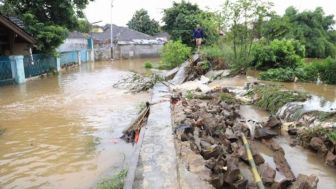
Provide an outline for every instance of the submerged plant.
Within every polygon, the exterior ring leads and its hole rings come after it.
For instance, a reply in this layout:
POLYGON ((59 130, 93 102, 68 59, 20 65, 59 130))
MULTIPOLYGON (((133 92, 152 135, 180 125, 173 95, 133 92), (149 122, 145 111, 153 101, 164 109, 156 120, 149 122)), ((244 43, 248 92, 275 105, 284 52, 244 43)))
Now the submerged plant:
POLYGON ((279 86, 277 85, 264 85, 262 86, 258 86, 253 89, 252 93, 257 95, 258 97, 257 102, 256 100, 256 105, 268 111, 273 114, 275 114, 281 107, 290 102, 300 102, 305 101, 309 97, 306 93, 294 91, 289 91, 281 90, 279 86))
POLYGON ((229 93, 221 93, 220 95, 220 99, 225 102, 229 104, 241 103, 240 102, 240 101, 235 98, 235 96, 229 93))
POLYGON ((119 173, 112 177, 103 181, 97 185, 96 189, 123 189, 124 183, 124 181, 127 175, 127 170, 122 169, 119 173))
POLYGON ((151 62, 150 61, 146 61, 144 65, 144 66, 146 69, 150 69, 154 67, 153 66, 151 62))

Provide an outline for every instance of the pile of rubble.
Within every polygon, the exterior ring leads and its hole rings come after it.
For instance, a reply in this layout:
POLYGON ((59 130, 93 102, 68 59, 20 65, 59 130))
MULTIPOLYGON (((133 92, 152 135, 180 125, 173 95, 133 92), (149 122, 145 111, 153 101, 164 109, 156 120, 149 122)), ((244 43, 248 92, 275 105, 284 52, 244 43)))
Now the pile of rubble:
POLYGON ((278 130, 281 125, 280 121, 272 117, 265 123, 257 123, 251 120, 244 120, 239 113, 240 105, 220 96, 228 96, 233 95, 226 89, 218 89, 203 95, 210 97, 205 99, 186 99, 178 91, 172 98, 174 123, 175 127, 174 132, 177 139, 178 149, 183 150, 188 145, 190 150, 187 152, 178 152, 181 154, 187 154, 194 157, 201 156, 205 161, 197 161, 197 168, 189 169, 196 166, 189 158, 184 158, 188 170, 193 171, 200 176, 201 179, 210 183, 216 188, 257 188, 255 177, 249 170, 249 162, 247 152, 241 139, 242 134, 250 139, 250 149, 262 181, 266 188, 316 188, 318 181, 318 177, 302 175, 295 176, 286 160, 284 150, 276 143, 271 138, 278 135, 278 130), (273 151, 273 157, 276 167, 273 167, 265 161, 263 157, 254 144, 253 138, 264 143, 267 147, 273 151), (285 176, 282 180, 275 180, 276 173, 285 176), (203 162, 203 167, 199 168, 199 165, 203 162))

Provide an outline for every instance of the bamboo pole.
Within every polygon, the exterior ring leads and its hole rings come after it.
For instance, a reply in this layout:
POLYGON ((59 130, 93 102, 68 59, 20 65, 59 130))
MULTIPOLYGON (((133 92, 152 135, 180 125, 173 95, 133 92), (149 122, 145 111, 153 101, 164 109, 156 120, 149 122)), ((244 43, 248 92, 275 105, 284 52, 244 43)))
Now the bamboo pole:
POLYGON ((244 134, 242 132, 241 137, 247 154, 247 158, 251 167, 251 171, 254 177, 255 181, 256 184, 258 189, 265 189, 265 188, 262 181, 257 169, 256 165, 251 152, 249 144, 244 134))

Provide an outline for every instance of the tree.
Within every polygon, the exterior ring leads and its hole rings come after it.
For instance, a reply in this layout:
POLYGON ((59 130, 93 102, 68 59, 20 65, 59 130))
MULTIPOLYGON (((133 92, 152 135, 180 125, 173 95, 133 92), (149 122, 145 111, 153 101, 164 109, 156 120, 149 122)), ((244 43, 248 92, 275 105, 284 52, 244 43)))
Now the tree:
POLYGON ((238 0, 234 1, 230 0, 226 0, 223 11, 222 12, 225 25, 224 26, 228 31, 228 35, 232 44, 233 48, 234 55, 235 69, 239 69, 247 67, 251 60, 251 52, 253 41, 257 38, 255 34, 259 28, 260 24, 258 24, 263 22, 264 18, 270 15, 270 7, 272 6, 270 3, 259 0, 238 0))
POLYGON ((170 34, 172 39, 176 40, 180 39, 183 43, 188 45, 192 45, 192 41, 193 39, 192 34, 192 30, 199 24, 199 14, 202 13, 202 12, 196 4, 192 4, 183 0, 181 3, 174 2, 172 7, 164 10, 163 22, 164 22, 163 30, 169 33, 170 34))
POLYGON ((326 16, 322 8, 320 6, 313 11, 304 11, 300 13, 293 7, 288 7, 284 16, 284 18, 289 20, 291 29, 287 36, 301 41, 305 45, 306 49, 306 53, 308 57, 313 58, 325 58, 329 56, 334 57, 336 56, 336 48, 335 44, 334 31, 333 27, 335 23, 333 15, 326 16))
POLYGON ((159 31, 159 23, 153 19, 150 19, 150 18, 147 11, 143 9, 139 9, 141 10, 136 11, 132 18, 128 23, 127 26, 131 29, 144 33, 151 35, 154 35, 158 33, 159 31))
POLYGON ((78 26, 77 31, 84 33, 90 33, 92 27, 90 23, 89 23, 87 19, 82 19, 78 20, 78 26))
POLYGON ((91 0, 41 0, 37 1, 23 0, 5 0, 1 6, 0 10, 2 15, 13 16, 17 16, 21 18, 25 23, 27 27, 26 30, 32 34, 37 40, 37 46, 35 50, 39 52, 54 53, 56 48, 61 44, 67 36, 68 30, 72 31, 78 29, 80 24, 78 20, 80 18, 84 18, 83 10, 86 6, 91 0))

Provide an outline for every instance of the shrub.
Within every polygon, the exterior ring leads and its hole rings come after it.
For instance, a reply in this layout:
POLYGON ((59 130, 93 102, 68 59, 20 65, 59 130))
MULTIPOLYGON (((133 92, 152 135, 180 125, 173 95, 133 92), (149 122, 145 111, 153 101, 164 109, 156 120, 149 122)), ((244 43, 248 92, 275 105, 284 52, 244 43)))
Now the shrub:
POLYGON ((336 84, 336 78, 334 75, 336 72, 336 60, 334 59, 328 58, 322 61, 314 61, 310 63, 305 64, 301 64, 301 66, 295 69, 289 68, 284 68, 270 69, 260 74, 260 79, 265 80, 275 81, 290 82, 294 81, 295 77, 296 77, 301 81, 313 81, 313 82, 317 81, 320 76, 320 80, 324 83, 331 84, 336 84))
POLYGON ((295 80, 296 74, 294 70, 290 68, 279 68, 275 69, 270 69, 264 72, 261 72, 260 75, 260 79, 265 80, 276 81, 287 82, 291 82, 295 80))
POLYGON ((272 41, 268 44, 262 41, 254 45, 252 49, 252 57, 253 55, 252 65, 259 69, 263 70, 271 68, 284 68, 289 67, 294 68, 298 66, 299 64, 303 62, 304 52, 305 54, 304 46, 297 41, 293 40, 276 40, 278 39, 272 41))
POLYGON ((144 65, 144 66, 146 69, 150 69, 154 67, 153 66, 151 62, 147 61, 146 61, 144 65))
POLYGON ((224 43, 217 43, 217 44, 209 46, 206 46, 202 47, 201 52, 201 57, 207 59, 212 64, 213 68, 213 69, 217 70, 224 69, 228 69, 228 67, 231 67, 233 70, 234 62, 234 55, 233 51, 229 46, 224 43))
POLYGON ((165 65, 160 68, 166 68, 170 69, 180 65, 181 64, 189 57, 190 57, 192 50, 191 48, 181 43, 183 42, 179 41, 168 41, 164 46, 161 52, 161 56, 163 65, 165 65))
POLYGON ((336 84, 336 79, 335 75, 336 71, 336 60, 331 58, 327 58, 323 63, 318 65, 318 69, 321 81, 328 84, 336 84))

